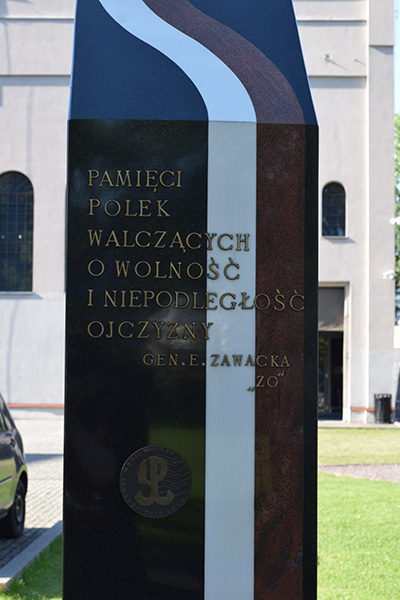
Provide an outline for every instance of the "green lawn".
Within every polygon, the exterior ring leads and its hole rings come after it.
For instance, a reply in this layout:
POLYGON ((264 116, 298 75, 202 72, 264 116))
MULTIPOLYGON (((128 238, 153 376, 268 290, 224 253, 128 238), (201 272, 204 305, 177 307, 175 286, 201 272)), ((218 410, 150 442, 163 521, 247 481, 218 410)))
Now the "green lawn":
POLYGON ((320 474, 319 481, 318 590, 318 600, 398 600, 400 596, 400 484, 320 474))
MULTIPOLYGON (((320 473, 319 478, 319 490, 318 600, 400 600, 400 484, 341 477, 320 473)), ((319 429, 319 464, 363 464, 400 462, 400 430, 350 429, 319 429)), ((7 593, 0 593, 0 600, 61 600, 62 545, 59 537, 42 558, 24 572, 23 580, 14 582, 7 593)))
POLYGON ((13 581, 7 593, 0 593, 0 600, 61 600, 62 596, 62 538, 58 537, 42 555, 41 558, 34 563, 24 571, 23 579, 19 581, 13 581))
POLYGON ((324 429, 320 428, 318 434, 318 461, 320 465, 370 464, 389 463, 400 463, 400 429, 332 429, 328 428, 324 429))

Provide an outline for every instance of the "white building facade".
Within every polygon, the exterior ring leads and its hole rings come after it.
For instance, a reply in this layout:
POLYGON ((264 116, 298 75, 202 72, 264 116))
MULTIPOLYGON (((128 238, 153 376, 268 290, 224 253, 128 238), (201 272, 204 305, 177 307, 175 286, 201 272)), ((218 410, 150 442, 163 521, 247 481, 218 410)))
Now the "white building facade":
POLYGON ((320 127, 320 308, 319 312, 320 346, 320 416, 365 422, 374 420, 374 394, 391 394, 393 406, 397 388, 398 368, 394 346, 394 280, 390 278, 394 269, 394 231, 390 221, 394 212, 393 124, 393 24, 394 9, 392 0, 295 0, 294 4, 314 101, 320 127))
MULTIPOLYGON (((393 407, 397 388, 398 366, 394 344, 394 280, 382 277, 394 269, 394 233, 390 220, 394 212, 393 140, 393 0, 295 0, 294 4, 310 82, 320 126, 320 191, 321 213, 320 249, 320 413, 322 417, 365 422, 374 420, 374 394, 391 394, 393 407)), ((0 125, 3 142, 0 146, 0 205, 12 200, 7 185, 11 173, 17 179, 20 173, 31 182, 33 197, 33 264, 31 289, 13 292, 3 283, 0 295, 0 390, 11 407, 63 407, 65 213, 66 133, 75 0, 4 0, 0 5, 0 125)), ((3 232, 5 242, 15 233, 11 221, 3 232)), ((16 231, 22 243, 30 233, 16 231)), ((18 197, 22 203, 27 193, 25 187, 18 197)), ((5 253, 14 251, 11 245, 6 246, 5 253)))

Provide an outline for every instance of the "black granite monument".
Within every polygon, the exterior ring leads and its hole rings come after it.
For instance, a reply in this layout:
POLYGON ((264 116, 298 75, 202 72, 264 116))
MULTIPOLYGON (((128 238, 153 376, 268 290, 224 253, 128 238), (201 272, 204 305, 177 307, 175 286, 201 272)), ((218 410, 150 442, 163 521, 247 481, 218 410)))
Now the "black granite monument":
POLYGON ((316 444, 317 126, 304 67, 291 0, 77 0, 69 131, 64 540, 64 600, 112 598, 119 600, 316 600, 316 444))

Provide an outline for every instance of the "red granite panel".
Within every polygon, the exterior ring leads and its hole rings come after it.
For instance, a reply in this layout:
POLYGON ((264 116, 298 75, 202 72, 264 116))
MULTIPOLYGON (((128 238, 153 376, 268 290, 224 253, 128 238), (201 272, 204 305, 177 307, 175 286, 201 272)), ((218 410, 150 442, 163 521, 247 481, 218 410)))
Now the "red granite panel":
POLYGON ((257 311, 256 332, 256 354, 280 357, 273 360, 280 367, 256 368, 257 381, 265 386, 256 388, 255 511, 255 600, 296 600, 302 598, 303 470, 303 361, 304 311, 298 309, 303 306, 304 280, 304 126, 267 125, 258 125, 257 224, 257 276, 256 285, 258 294, 270 293, 271 304, 267 311, 257 311), (273 387, 264 384, 267 375, 276 376, 269 382, 273 387))

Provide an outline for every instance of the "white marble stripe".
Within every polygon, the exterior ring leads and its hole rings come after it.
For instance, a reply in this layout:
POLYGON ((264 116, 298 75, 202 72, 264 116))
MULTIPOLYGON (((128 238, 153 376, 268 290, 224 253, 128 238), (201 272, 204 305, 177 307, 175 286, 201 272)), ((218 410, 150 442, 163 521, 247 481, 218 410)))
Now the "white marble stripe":
MULTIPOLYGON (((241 310, 237 305, 235 310, 209 310, 207 320, 214 323, 210 330, 210 339, 207 343, 206 420, 206 506, 205 529, 205 600, 252 600, 254 584, 254 497, 255 393, 247 388, 254 386, 255 370, 252 366, 211 367, 211 354, 220 354, 219 364, 226 353, 232 364, 232 354, 243 355, 243 364, 250 353, 254 358, 255 342, 255 310, 241 310)), ((213 251, 208 253, 208 264, 212 257, 222 271, 231 258, 241 269, 229 268, 229 276, 241 275, 239 279, 230 282, 222 275, 215 281, 208 280, 207 291, 221 295, 225 293, 236 294, 237 303, 241 301, 241 292, 246 292, 252 300, 255 294, 256 242, 256 123, 209 123, 208 233, 234 234, 233 251, 226 251, 216 248, 216 237, 213 241, 213 251), (249 234, 249 251, 236 251, 236 234, 249 234)), ((221 241, 227 248, 229 239, 225 237, 221 241)), ((226 306, 233 299, 228 296, 226 306)))
POLYGON ((179 66, 192 81, 202 96, 207 108, 210 121, 225 121, 256 122, 254 107, 246 90, 236 75, 219 59, 210 51, 198 42, 171 26, 149 9, 142 0, 99 0, 106 11, 114 20, 133 35, 157 49, 179 66))

